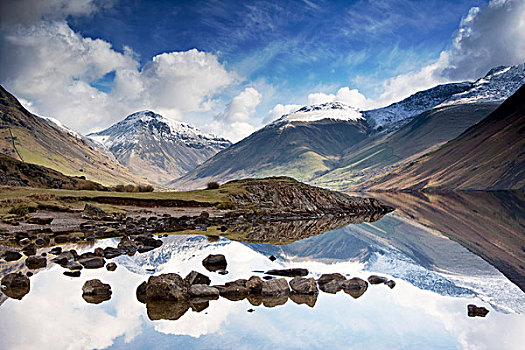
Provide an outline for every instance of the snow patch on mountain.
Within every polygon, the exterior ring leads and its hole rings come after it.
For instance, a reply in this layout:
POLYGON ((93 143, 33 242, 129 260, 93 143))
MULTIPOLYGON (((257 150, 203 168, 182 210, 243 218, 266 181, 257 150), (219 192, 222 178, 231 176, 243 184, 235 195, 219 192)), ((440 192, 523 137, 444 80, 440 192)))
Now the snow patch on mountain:
POLYGON ((454 95, 436 107, 441 107, 460 104, 483 103, 501 103, 517 91, 521 86, 525 84, 525 63, 516 66, 508 67, 502 66, 496 67, 490 70, 485 77, 478 79, 469 90, 454 95))
POLYGON ((329 103, 307 106, 301 108, 294 112, 284 115, 272 123, 272 125, 280 125, 283 123, 296 122, 312 122, 327 119, 347 121, 356 121, 363 118, 361 112, 355 108, 339 102, 329 102, 329 103))
POLYGON ((131 114, 120 122, 115 124, 107 129, 96 133, 89 134, 88 137, 103 144, 108 148, 118 145, 123 146, 132 144, 136 144, 139 140, 140 130, 148 129, 154 139, 159 140, 161 139, 180 142, 191 148, 197 148, 212 147, 223 148, 228 147, 231 143, 227 140, 214 135, 205 133, 187 123, 175 121, 164 117, 151 111, 146 110, 131 114))
POLYGON ((42 116, 41 118, 46 122, 53 127, 65 132, 74 137, 78 139, 82 139, 83 137, 81 134, 74 130, 66 126, 58 120, 52 117, 46 117, 42 116))

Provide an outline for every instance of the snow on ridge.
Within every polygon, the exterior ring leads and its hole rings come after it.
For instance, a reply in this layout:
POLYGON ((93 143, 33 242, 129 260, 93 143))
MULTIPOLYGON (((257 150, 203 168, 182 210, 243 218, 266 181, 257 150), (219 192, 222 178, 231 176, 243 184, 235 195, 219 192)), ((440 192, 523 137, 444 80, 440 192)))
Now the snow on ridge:
POLYGON ((213 134, 205 133, 190 124, 166 118, 161 115, 148 110, 144 110, 131 114, 121 121, 100 132, 89 134, 88 137, 103 144, 108 148, 118 145, 136 144, 143 133, 141 130, 147 129, 153 139, 182 142, 189 147, 204 147, 209 146, 226 147, 230 145, 230 142, 213 134))
POLYGON ((309 122, 317 121, 325 119, 329 119, 347 121, 356 121, 360 119, 364 119, 360 111, 355 108, 339 102, 330 102, 328 103, 305 106, 292 113, 286 114, 271 123, 271 125, 280 124, 284 122, 292 122, 296 121, 309 122))
POLYGON ((52 117, 48 117, 42 116, 43 117, 39 117, 42 119, 52 126, 57 128, 62 131, 66 132, 70 135, 78 139, 82 139, 83 137, 81 134, 74 130, 66 126, 58 120, 52 117))

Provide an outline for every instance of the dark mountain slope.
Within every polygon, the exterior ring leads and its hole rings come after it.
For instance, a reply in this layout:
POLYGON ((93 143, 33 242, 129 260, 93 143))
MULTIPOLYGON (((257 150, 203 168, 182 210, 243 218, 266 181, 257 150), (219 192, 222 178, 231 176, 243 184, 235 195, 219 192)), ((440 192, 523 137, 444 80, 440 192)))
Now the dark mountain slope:
POLYGON ((397 169, 382 177, 365 182, 360 188, 371 190, 488 190, 513 189, 525 189, 525 86, 522 86, 516 93, 509 98, 496 110, 483 120, 437 150, 416 160, 405 167, 397 169))

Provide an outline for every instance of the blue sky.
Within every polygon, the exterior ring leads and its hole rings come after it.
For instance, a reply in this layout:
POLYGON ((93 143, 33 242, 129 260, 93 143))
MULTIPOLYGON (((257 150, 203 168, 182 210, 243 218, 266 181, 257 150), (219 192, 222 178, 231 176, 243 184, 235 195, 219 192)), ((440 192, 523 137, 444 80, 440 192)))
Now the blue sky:
POLYGON ((522 63, 525 59, 524 32, 525 1, 521 0, 429 0, 337 1, 315 0, 276 1, 58 0, 23 0, 1 3, 0 82, 34 112, 54 117, 84 133, 106 127, 138 109, 152 109, 174 119, 183 120, 236 141, 273 119, 301 105, 336 100, 367 109, 385 105, 440 83, 478 78, 494 66, 522 63))

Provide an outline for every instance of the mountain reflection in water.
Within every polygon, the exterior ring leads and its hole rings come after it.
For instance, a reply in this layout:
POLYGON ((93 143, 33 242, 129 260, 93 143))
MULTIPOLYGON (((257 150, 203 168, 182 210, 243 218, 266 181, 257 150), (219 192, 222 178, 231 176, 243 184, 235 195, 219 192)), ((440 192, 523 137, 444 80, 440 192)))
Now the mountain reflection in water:
MULTIPOLYGON (((279 245, 241 242, 197 236, 173 235, 163 238, 164 244, 155 250, 132 256, 123 255, 111 260, 118 264, 117 271, 83 270, 80 278, 66 278, 60 266, 52 265, 31 277, 31 291, 21 300, 7 299, 0 307, 0 348, 17 349, 170 348, 321 348, 345 349, 349 347, 390 348, 440 348, 519 349, 525 341, 525 294, 517 285, 522 277, 510 274, 500 266, 511 266, 517 272, 524 256, 518 254, 523 244, 522 215, 515 210, 523 204, 499 205, 491 195, 489 204, 473 204, 472 199, 444 199, 432 195, 431 200, 405 196, 400 199, 407 207, 396 204, 392 196, 384 200, 400 209, 376 221, 354 224, 320 234, 321 227, 330 229, 330 223, 310 222, 294 225, 292 230, 286 231, 290 225, 254 225, 252 234, 257 235, 257 227, 265 227, 264 232, 289 232, 287 240, 279 245), (270 298, 251 296, 234 302, 222 297, 214 300, 193 300, 178 303, 170 302, 140 303, 135 294, 137 286, 153 274, 176 273, 184 276, 193 270, 206 274, 214 285, 262 274, 254 271, 294 267, 308 268, 310 277, 318 278, 321 274, 338 272, 346 276, 364 278, 376 274, 394 279, 397 285, 392 289, 384 285, 371 285, 357 299, 343 292, 332 294, 321 292, 314 296, 293 295, 270 298), (110 300, 94 305, 82 300, 82 284, 95 278, 111 285, 113 293, 110 300), (226 276, 207 271, 200 262, 209 254, 225 254, 228 263, 226 276), (490 249, 485 243, 475 244, 475 238, 466 227, 472 225, 480 235, 488 235, 490 230, 499 227, 498 236, 485 236, 489 242, 498 239, 500 249, 490 249), (467 318, 467 304, 487 307, 490 312, 485 318, 467 318), (478 220, 487 220, 487 232, 475 228, 478 220), (456 239, 463 231, 468 233, 469 239, 456 239), (469 208, 460 207, 462 203, 468 204, 469 208), (440 213, 443 207, 449 212, 440 213), (418 208, 408 208, 411 203, 418 208)), ((118 239, 99 240, 90 248, 74 247, 80 251, 117 245, 118 239)))

